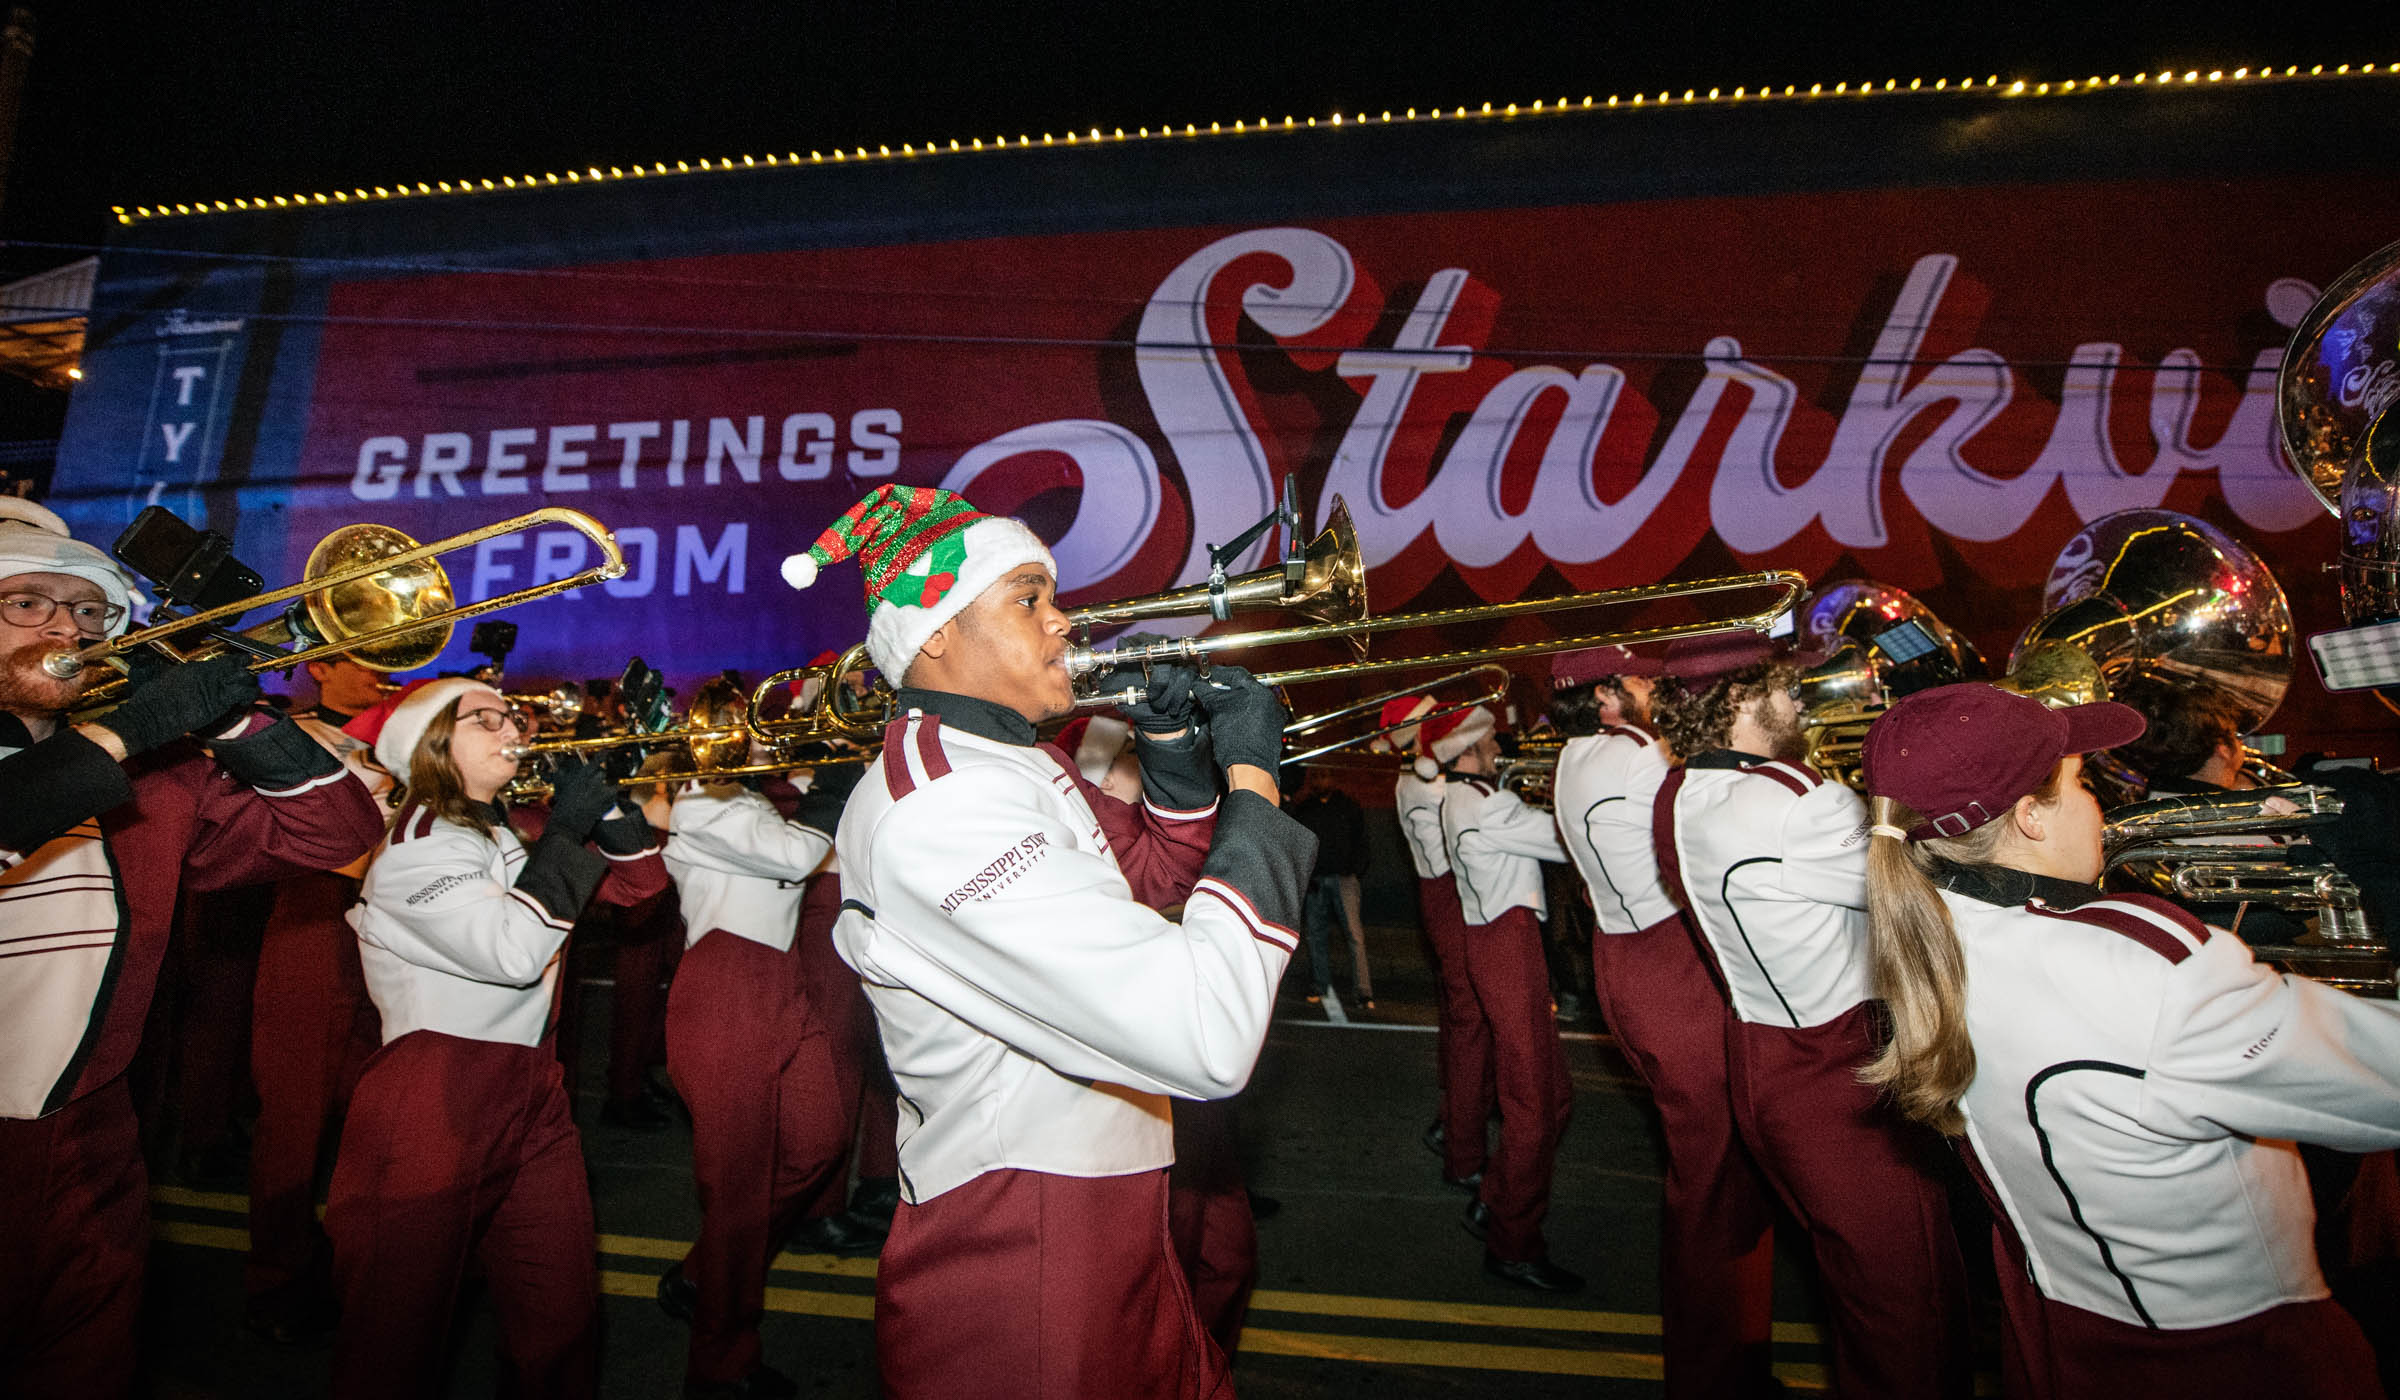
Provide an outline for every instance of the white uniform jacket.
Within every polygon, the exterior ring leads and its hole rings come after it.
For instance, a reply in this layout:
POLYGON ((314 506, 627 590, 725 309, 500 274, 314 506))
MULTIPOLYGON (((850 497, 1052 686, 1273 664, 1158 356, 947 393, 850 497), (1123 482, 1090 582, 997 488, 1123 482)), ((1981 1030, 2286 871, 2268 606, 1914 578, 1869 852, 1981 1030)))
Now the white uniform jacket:
MULTIPOLYGON (((664 890, 665 874, 640 819, 613 814, 595 834, 603 849, 538 836, 532 854, 513 828, 497 816, 490 836, 412 803, 403 806, 368 868, 358 904, 351 911, 368 992, 380 1012, 385 1044, 422 1029, 470 1039, 522 1045, 540 1044, 550 1022, 565 941, 580 913, 613 874, 605 903, 629 903, 664 890)), ((535 822, 541 814, 519 812, 517 820, 535 822)))
POLYGON ((1962 1106, 1979 1172, 2024 1246, 2033 1281, 2045 1297, 2132 1325, 2185 1330, 2231 1322, 2280 1305, 2328 1296, 2315 1259, 2311 1194, 2293 1139, 2358 1152, 2400 1145, 2400 1005, 2358 998, 2257 965, 2243 942, 2152 896, 2116 895, 2011 871, 1954 871, 1943 894, 1966 954, 1968 1021, 1977 1071, 1962 1106))
POLYGON ((1660 744, 1647 732, 1628 726, 1608 726, 1598 733, 1569 740, 1559 754, 1553 784, 1554 804, 1561 840, 1589 890, 1598 926, 1605 934, 1629 934, 1648 929, 1671 917, 1678 908, 1660 876, 1653 837, 1653 815, 1657 792, 1671 770, 1660 744))
POLYGON ((1287 960, 1315 841, 1303 826, 1251 792, 1215 804, 1215 770, 1197 738, 1140 742, 1146 797, 1141 812, 1097 792, 1017 714, 969 697, 906 689, 881 754, 847 802, 837 837, 845 899, 834 932, 837 949, 864 981, 899 1090, 899 1155, 904 1198, 920 1204, 993 1169, 1023 1169, 1077 1177, 1118 1176, 1173 1162, 1169 1095, 1212 1099, 1237 1093, 1252 1071, 1287 960), (1168 905, 1188 888, 1179 924, 1142 901, 1168 905), (1155 880, 1163 867, 1181 867, 1181 879, 1155 880))
POLYGON ((1440 812, 1445 851, 1454 875, 1464 921, 1470 925, 1490 924, 1512 908, 1528 908, 1539 918, 1546 916, 1546 899, 1539 861, 1566 862, 1551 814, 1528 806, 1513 792, 1496 787, 1488 776, 1453 773, 1445 784, 1440 812))
POLYGON ((1747 1022, 1794 1028, 1827 1024, 1870 997, 1864 879, 1868 820, 1861 799, 1848 788, 1825 781, 1804 766, 1721 750, 1694 757, 1663 780, 1656 814, 1659 864, 1670 889, 1681 891, 1688 912, 1721 971, 1735 1014, 1747 1022))
POLYGON ((1440 811, 1446 784, 1441 776, 1427 781, 1406 770, 1398 778, 1395 797, 1396 814, 1415 872, 1420 879, 1434 879, 1452 873, 1442 834, 1440 811))
POLYGON ((744 788, 711 790, 696 784, 676 799, 670 818, 670 832, 661 855, 676 886, 686 927, 687 947, 715 928, 787 953, 796 939, 798 913, 810 878, 819 870, 832 846, 840 804, 804 794, 798 815, 788 821, 765 796, 744 788))

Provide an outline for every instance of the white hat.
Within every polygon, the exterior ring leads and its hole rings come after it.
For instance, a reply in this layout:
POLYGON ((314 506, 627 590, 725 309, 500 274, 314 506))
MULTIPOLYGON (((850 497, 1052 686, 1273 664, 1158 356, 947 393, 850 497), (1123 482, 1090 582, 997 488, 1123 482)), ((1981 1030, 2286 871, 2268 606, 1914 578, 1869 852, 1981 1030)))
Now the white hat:
POLYGON ((378 764, 405 783, 411 770, 415 750, 434 718, 467 697, 488 698, 504 709, 509 704, 501 693, 482 682, 464 677, 449 677, 416 683, 393 699, 388 710, 379 705, 345 725, 345 731, 370 742, 378 764))
POLYGON ((1020 565, 1037 562, 1055 578, 1057 568, 1045 543, 1019 520, 981 514, 962 498, 937 488, 885 484, 877 487, 824 531, 808 550, 785 558, 781 576, 795 590, 812 586, 822 566, 856 554, 864 572, 869 621, 868 651, 878 670, 891 685, 900 685, 923 643, 992 585, 1020 565))
POLYGON ((0 581, 26 573, 57 573, 85 579, 102 588, 107 601, 119 608, 119 619, 107 630, 110 637, 124 633, 130 619, 131 585, 125 574, 99 549, 72 538, 64 521, 44 506, 12 496, 0 495, 0 581))

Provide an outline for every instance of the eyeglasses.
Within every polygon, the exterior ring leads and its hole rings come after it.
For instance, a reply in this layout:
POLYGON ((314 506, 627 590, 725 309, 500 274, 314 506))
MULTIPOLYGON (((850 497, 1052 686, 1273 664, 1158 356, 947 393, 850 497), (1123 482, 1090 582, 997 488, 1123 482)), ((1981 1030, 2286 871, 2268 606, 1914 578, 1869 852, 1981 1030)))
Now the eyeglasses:
POLYGON ((26 628, 40 627, 48 623, 59 608, 66 608, 80 631, 88 635, 102 635, 127 613, 125 607, 99 600, 63 600, 35 592, 13 592, 0 595, 0 616, 10 625, 26 628))
POLYGON ((521 734, 531 731, 531 717, 522 710, 485 707, 462 712, 456 718, 461 726, 471 724, 486 732, 495 733, 506 727, 513 727, 521 734))

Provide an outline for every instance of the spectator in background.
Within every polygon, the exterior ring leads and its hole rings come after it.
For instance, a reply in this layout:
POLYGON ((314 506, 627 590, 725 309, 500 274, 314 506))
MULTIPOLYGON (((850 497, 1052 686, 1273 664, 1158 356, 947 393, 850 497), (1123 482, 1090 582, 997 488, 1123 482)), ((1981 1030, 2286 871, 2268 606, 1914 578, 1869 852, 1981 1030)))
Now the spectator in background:
POLYGON ((1305 768, 1286 769, 1291 786, 1286 809, 1317 836, 1318 850, 1305 901, 1303 919, 1312 977, 1310 1002, 1318 1002, 1330 991, 1333 979, 1329 947, 1337 928, 1346 932, 1353 963, 1353 992, 1359 1007, 1371 1011, 1376 1007, 1360 909, 1360 875, 1365 868, 1366 846, 1363 812, 1355 800, 1336 789, 1310 786, 1305 768))

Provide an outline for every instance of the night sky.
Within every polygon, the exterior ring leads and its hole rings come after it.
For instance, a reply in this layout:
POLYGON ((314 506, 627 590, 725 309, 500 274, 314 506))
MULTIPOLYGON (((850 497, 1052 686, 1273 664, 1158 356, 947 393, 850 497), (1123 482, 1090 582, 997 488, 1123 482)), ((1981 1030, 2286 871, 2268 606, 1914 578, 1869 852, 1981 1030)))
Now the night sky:
MULTIPOLYGON (((14 239, 85 245, 107 237, 110 206, 857 144, 1112 126, 1750 84, 1994 74, 2046 78, 2193 67, 2400 60, 2400 6, 2382 5, 2372 27, 2307 20, 2327 8, 2247 4, 2214 16, 2187 6, 2001 4, 1877 6, 1796 3, 1748 8, 1686 0, 1640 5, 1450 3, 1046 6, 1028 3, 557 4, 522 0, 450 8, 335 0, 175 5, 119 0, 30 0, 40 31, 0 233, 14 239)), ((0 273, 15 275, 71 259, 73 250, 10 247, 0 273)))

